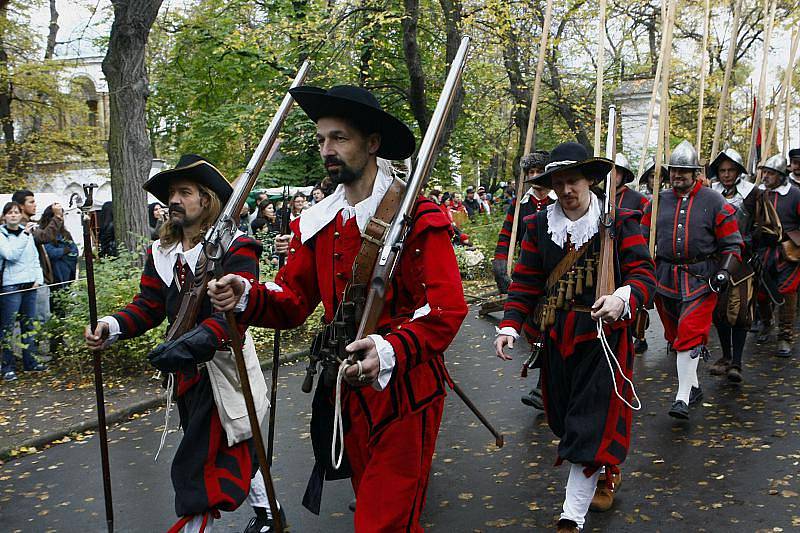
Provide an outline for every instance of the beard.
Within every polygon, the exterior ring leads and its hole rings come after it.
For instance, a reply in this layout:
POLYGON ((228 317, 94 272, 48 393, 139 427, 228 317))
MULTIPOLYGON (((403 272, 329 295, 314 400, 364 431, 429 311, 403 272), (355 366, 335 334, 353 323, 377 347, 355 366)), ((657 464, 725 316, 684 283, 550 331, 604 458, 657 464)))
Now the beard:
POLYGON ((335 157, 326 157, 324 162, 328 175, 333 183, 337 185, 342 184, 349 184, 361 178, 365 167, 355 169, 349 166, 342 161, 335 157), (337 165, 339 168, 330 168, 329 165, 337 165))
POLYGON ((173 225, 179 227, 183 227, 190 224, 190 222, 187 218, 185 209, 180 206, 176 204, 172 204, 169 208, 169 214, 168 221, 173 225))

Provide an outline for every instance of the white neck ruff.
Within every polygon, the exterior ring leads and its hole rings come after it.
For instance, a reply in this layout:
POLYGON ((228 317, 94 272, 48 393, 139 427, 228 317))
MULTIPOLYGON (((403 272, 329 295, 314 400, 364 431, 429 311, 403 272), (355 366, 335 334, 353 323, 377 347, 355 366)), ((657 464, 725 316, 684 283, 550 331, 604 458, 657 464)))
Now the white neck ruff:
POLYGON ((601 213, 598 197, 590 190, 590 204, 586 213, 574 222, 566 216, 559 202, 554 203, 547 206, 547 212, 548 232, 556 245, 563 249, 568 237, 577 250, 591 239, 598 232, 601 213))

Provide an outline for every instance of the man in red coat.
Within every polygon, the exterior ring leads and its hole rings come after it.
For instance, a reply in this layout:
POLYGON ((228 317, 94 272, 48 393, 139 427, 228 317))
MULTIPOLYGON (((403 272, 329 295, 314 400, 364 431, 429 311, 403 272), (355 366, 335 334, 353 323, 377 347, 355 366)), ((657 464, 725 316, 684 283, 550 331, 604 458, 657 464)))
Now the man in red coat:
MULTIPOLYGON (((437 205, 421 196, 417 203, 413 225, 390 287, 376 333, 346 346, 347 353, 362 352, 361 364, 348 367, 344 375, 342 411, 346 419, 345 450, 357 499, 354 529, 358 532, 422 531, 419 520, 423 509, 435 442, 441 419, 448 376, 442 355, 456 334, 467 311, 451 238, 451 223, 437 205)), ((338 186, 335 192, 306 211, 292 223, 287 265, 277 273, 275 283, 253 284, 233 275, 209 284, 209 294, 219 309, 231 309, 247 300, 239 322, 265 327, 285 329, 301 325, 321 301, 326 325, 333 321, 353 272, 353 265, 362 243, 361 233, 392 182, 392 172, 387 160, 403 160, 411 155, 415 144, 412 132, 401 122, 382 110, 372 93, 353 86, 337 86, 327 91, 309 86, 290 90, 301 109, 316 123, 320 154, 330 177, 338 186)), ((318 510, 322 479, 336 477, 328 438, 319 449, 315 441, 316 463, 304 504, 318 510)), ((332 409, 332 388, 320 378, 312 408, 312 437, 319 428, 315 421, 319 414, 325 426, 324 411, 332 409)))

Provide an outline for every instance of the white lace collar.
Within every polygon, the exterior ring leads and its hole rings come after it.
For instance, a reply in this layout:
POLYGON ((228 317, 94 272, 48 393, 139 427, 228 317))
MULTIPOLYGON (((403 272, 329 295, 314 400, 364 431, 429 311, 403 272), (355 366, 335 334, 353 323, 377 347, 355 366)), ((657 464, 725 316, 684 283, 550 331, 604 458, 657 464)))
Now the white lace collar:
MULTIPOLYGON (((179 242, 171 247, 166 249, 160 246, 160 239, 155 241, 151 245, 155 268, 159 276, 167 287, 171 286, 175 274, 174 267, 177 257, 181 257, 183 263, 187 263, 193 275, 195 274, 196 266, 203 249, 203 243, 202 241, 189 250, 184 253, 182 242, 179 242)), ((237 230, 232 241, 234 241, 244 234, 241 230, 237 230)))
MULTIPOLYGON (((770 190, 777 192, 780 196, 784 196, 790 192, 792 186, 788 179, 782 185, 776 188, 770 190)), ((758 187, 762 190, 766 190, 766 186, 763 183, 758 187)))
POLYGON ((393 178, 388 161, 378 158, 378 170, 371 195, 354 206, 349 205, 345 197, 344 185, 340 184, 332 194, 301 213, 299 225, 300 229, 301 241, 305 243, 329 223, 333 220, 337 213, 341 212, 343 221, 355 216, 358 227, 363 233, 369 220, 375 213, 383 197, 393 182, 393 178))
POLYGON ((586 213, 580 218, 574 221, 570 220, 564 213, 559 202, 554 203, 547 206, 547 212, 548 232, 556 245, 563 249, 568 237, 577 250, 591 239, 598 232, 601 213, 598 197, 590 190, 590 204, 586 213))

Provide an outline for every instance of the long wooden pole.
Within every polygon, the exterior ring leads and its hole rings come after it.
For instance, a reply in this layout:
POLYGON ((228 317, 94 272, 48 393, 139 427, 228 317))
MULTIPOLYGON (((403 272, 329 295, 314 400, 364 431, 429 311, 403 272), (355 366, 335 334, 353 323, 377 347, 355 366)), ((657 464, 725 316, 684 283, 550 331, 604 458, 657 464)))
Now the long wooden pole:
MULTIPOLYGON (((546 6, 543 27, 539 47, 538 59, 527 127, 523 157, 530 153, 533 140, 533 136, 542 76, 551 24, 553 0, 548 0, 546 6)), ((519 224, 520 209, 526 175, 521 169, 517 185, 516 198, 509 247, 507 265, 507 274, 510 278, 513 269, 513 261, 519 224)))
MULTIPOLYGON (((92 352, 97 415, 98 419, 98 433, 101 456, 101 464, 107 529, 109 533, 114 533, 114 523, 109 453, 103 383, 101 351, 92 352)), ((96 332, 98 318, 93 261, 93 252, 91 234, 91 218, 90 214, 93 204, 93 191, 97 186, 93 184, 83 186, 85 199, 81 207, 82 215, 85 266, 91 331, 96 332)))
POLYGON ((785 93, 785 97, 784 120, 782 153, 787 155, 789 148, 789 131, 791 115, 792 92, 793 78, 794 64, 789 69, 789 73, 787 87, 788 89, 785 93))
POLYGON ((722 128, 725 116, 725 111, 729 94, 729 85, 734 61, 736 53, 742 4, 743 0, 737 0, 734 9, 734 16, 732 25, 731 36, 723 82, 716 118, 715 128, 710 156, 713 158, 718 154, 722 128))
MULTIPOLYGON (((636 175, 637 179, 640 177, 644 169, 644 165, 649 149, 650 137, 656 102, 660 89, 664 55, 666 40, 662 38, 660 52, 658 59, 656 71, 650 98, 647 122, 638 169, 636 175)), ((662 34, 666 28, 667 22, 666 11, 662 8, 662 34)))
MULTIPOLYGON (((796 29, 793 30, 789 60, 784 75, 784 79, 774 106, 774 116, 770 123, 770 126, 766 141, 762 146, 762 154, 769 154, 775 138, 781 107, 785 107, 783 103, 791 83, 791 74, 794 68, 800 32, 796 29)), ((763 155, 762 159, 765 160, 769 155, 763 155)), ((785 155, 786 151, 781 152, 785 155)))
POLYGON ((701 153, 702 148, 704 101, 705 86, 707 66, 710 17, 710 0, 705 0, 704 20, 703 33, 703 38, 701 54, 701 75, 699 85, 699 96, 697 120, 697 127, 695 148, 701 153))
POLYGON ((600 0, 599 11, 599 16, 596 57, 597 66, 596 85, 594 144, 594 156, 598 158, 601 154, 603 103, 605 40, 606 10, 607 6, 607 0, 600 0))
POLYGON ((658 138, 654 170, 654 177, 651 226, 649 238, 649 247, 651 256, 655 257, 656 228, 661 182, 661 170, 664 154, 665 136, 669 129, 667 120, 669 104, 669 84, 671 68, 672 40, 677 0, 671 0, 667 12, 667 21, 662 38, 665 42, 664 51, 664 63, 662 75, 658 138))
POLYGON ((767 110, 766 103, 767 81, 767 73, 769 65, 769 54, 772 34, 774 26, 774 19, 777 0, 772 0, 769 6, 768 16, 765 25, 765 30, 762 56, 759 89, 759 99, 758 104, 761 108, 760 133, 761 131, 762 144, 761 163, 767 160, 769 149, 769 138, 763 137, 767 132, 767 110))

